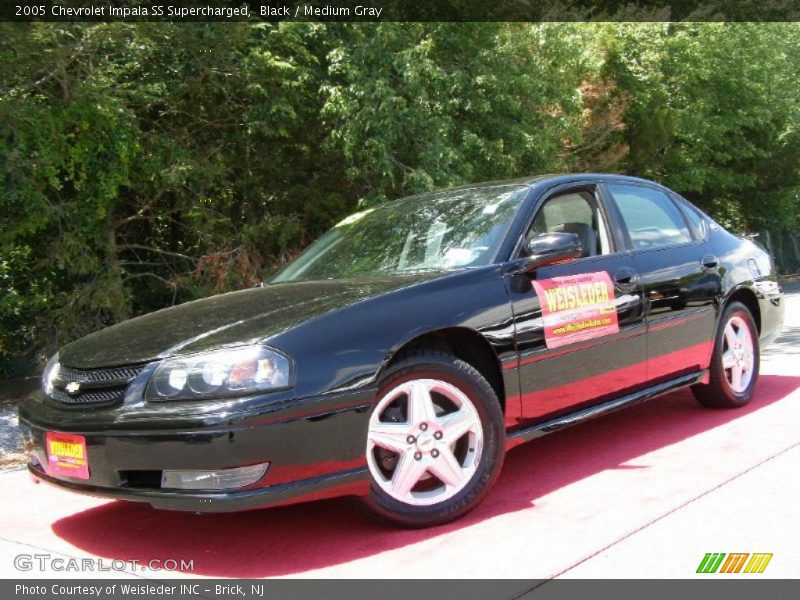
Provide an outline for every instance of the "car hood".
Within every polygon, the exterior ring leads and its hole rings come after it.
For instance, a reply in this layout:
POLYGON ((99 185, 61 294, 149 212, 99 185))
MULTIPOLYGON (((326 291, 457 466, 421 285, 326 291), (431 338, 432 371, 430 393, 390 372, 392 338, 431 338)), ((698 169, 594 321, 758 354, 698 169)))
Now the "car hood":
POLYGON ((123 322, 96 332, 67 345, 60 352, 59 361, 66 366, 77 368, 96 368, 148 362, 178 353, 187 354, 221 347, 251 343, 263 340, 330 311, 431 278, 438 274, 429 273, 388 277, 272 284, 261 287, 218 295, 165 309, 123 322))

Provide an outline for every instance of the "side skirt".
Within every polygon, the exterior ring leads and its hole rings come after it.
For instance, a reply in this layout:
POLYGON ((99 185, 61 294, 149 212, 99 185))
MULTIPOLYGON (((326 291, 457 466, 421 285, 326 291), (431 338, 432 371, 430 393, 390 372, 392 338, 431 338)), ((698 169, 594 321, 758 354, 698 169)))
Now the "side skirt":
POLYGON ((641 403, 670 392, 702 382, 708 377, 708 370, 700 370, 614 399, 549 420, 509 433, 506 440, 506 450, 510 449, 518 445, 545 435, 565 428, 615 411, 632 405, 641 403))

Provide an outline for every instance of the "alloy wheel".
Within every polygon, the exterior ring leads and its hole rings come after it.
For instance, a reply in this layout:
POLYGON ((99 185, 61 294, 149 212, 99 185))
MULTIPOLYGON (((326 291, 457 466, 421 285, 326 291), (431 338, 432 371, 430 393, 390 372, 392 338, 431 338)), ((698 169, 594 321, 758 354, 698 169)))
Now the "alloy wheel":
POLYGON ((385 492, 398 501, 415 506, 433 505, 451 498, 463 490, 474 474, 480 461, 484 443, 483 429, 477 410, 466 394, 452 384, 436 379, 414 379, 399 384, 387 391, 379 400, 369 422, 367 449, 367 463, 374 480, 385 492))
POLYGON ((724 340, 722 358, 722 365, 728 385, 734 393, 740 394, 747 390, 752 377, 754 366, 754 346, 751 332, 745 320, 737 314, 733 314, 724 329, 724 340))

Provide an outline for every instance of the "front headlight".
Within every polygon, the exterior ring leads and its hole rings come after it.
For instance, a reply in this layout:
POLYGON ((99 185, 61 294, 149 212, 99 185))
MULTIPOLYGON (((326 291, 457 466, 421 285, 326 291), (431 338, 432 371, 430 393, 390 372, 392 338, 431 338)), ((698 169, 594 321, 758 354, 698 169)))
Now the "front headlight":
POLYGON ((279 390, 290 387, 292 380, 292 364, 288 357, 268 347, 257 345, 167 359, 157 368, 147 387, 146 400, 153 401, 187 400, 250 394, 279 390))
POLYGON ((55 353, 48 361, 44 369, 42 377, 42 390, 46 395, 50 395, 53 390, 54 381, 57 377, 60 366, 58 360, 58 353, 55 353))

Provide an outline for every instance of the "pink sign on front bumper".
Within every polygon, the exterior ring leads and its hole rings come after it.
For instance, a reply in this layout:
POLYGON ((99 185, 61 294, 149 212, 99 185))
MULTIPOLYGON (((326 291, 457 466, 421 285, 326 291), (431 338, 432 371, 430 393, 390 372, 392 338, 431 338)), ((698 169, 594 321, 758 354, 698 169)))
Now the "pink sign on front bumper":
POLYGON ((80 479, 89 479, 89 471, 85 437, 81 435, 50 432, 46 432, 46 448, 48 460, 48 470, 51 474, 67 476, 80 479))

